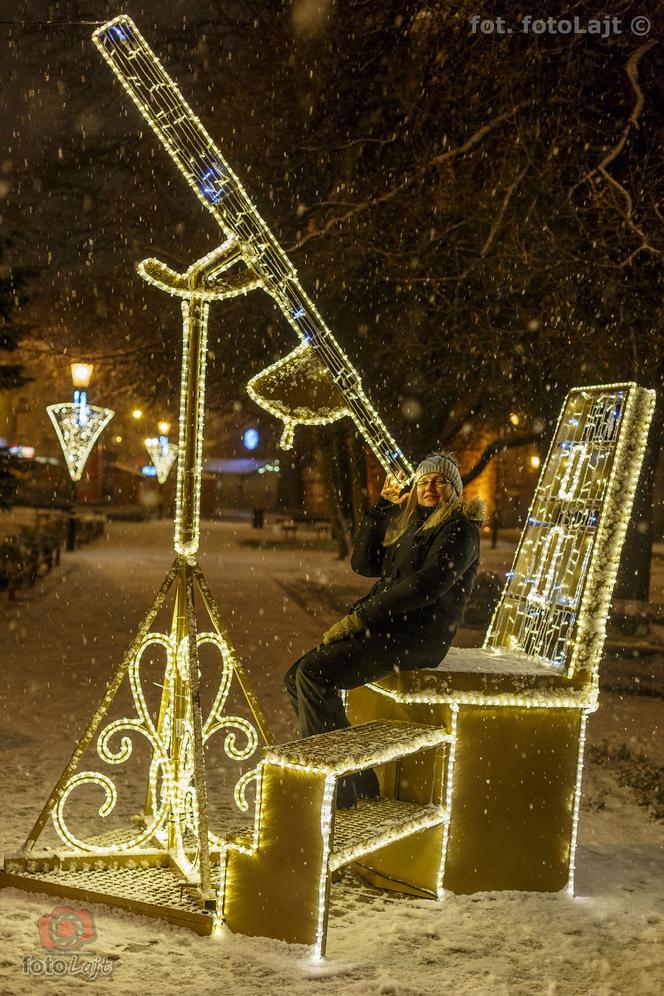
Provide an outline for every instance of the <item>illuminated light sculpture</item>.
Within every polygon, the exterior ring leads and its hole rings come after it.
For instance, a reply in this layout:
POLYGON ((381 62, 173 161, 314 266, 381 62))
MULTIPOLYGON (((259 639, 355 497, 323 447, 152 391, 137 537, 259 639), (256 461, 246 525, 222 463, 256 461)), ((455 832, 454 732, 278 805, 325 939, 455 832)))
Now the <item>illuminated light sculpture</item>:
POLYGON ((73 482, 78 482, 81 478, 88 458, 99 437, 114 415, 114 410, 89 405, 87 392, 94 367, 94 364, 78 363, 71 363, 71 369, 74 392, 73 402, 56 404, 47 407, 47 413, 53 425, 64 456, 69 474, 73 482))
POLYGON ((150 437, 145 440, 146 449, 156 470, 156 475, 159 483, 162 484, 166 481, 173 465, 177 458, 177 446, 169 442, 167 435, 163 434, 158 437, 150 437))
MULTIPOLYGON (((364 391, 358 374, 300 283, 296 271, 221 152, 129 17, 120 16, 96 31, 93 36, 98 48, 205 208, 212 214, 225 236, 226 269, 235 268, 235 274, 228 276, 228 296, 260 287, 270 295, 298 337, 301 347, 284 360, 299 364, 307 350, 315 355, 330 383, 344 399, 344 407, 383 467, 404 484, 413 477, 413 468, 395 442, 364 391)), ((189 300, 189 273, 177 274, 164 264, 152 259, 143 265, 142 275, 164 291, 189 300)), ((297 423, 297 413, 288 413, 284 437, 287 444, 297 423)), ((198 291, 202 309, 210 299, 202 286, 198 291)), ((328 422, 334 419, 321 414, 320 421, 328 422)), ((261 404, 259 391, 252 396, 261 404)))
MULTIPOLYGON (((447 827, 431 830, 424 867, 420 856, 420 881, 414 884, 402 849, 390 847, 363 859, 357 870, 375 884, 390 888, 413 888, 421 895, 439 896, 441 888, 460 893, 501 889, 573 892, 576 843, 587 717, 598 707, 599 669, 609 606, 654 408, 654 392, 627 383, 574 389, 566 399, 502 596, 481 649, 451 649, 437 669, 405 672, 348 693, 348 712, 352 722, 392 719, 449 724, 451 710, 456 711, 455 764, 447 807, 450 817, 447 827), (447 836, 442 862, 438 858, 435 836, 447 836)), ((408 785, 402 781, 400 798, 408 798, 408 785)), ((430 762, 429 778, 441 783, 430 762)))
MULTIPOLYGON (((417 895, 440 897, 443 890, 572 888, 586 718, 597 705, 597 671, 609 601, 654 404, 653 394, 630 384, 577 389, 567 399, 503 596, 481 650, 451 652, 438 670, 404 673, 349 693, 349 710, 355 726, 288 745, 270 746, 269 732, 229 644, 195 557, 198 546, 207 321, 210 303, 261 287, 272 295, 301 340, 286 374, 291 378, 314 355, 337 392, 326 407, 329 422, 346 408, 384 467, 406 482, 413 472, 367 401, 356 374, 298 283, 294 270, 216 148, 130 20, 119 17, 94 34, 100 49, 201 200, 228 236, 224 244, 180 274, 154 259, 138 268, 147 281, 182 299, 184 334, 175 544, 177 557, 147 617, 20 855, 6 858, 2 884, 101 899, 187 924, 204 934, 223 921, 236 930, 310 944, 317 955, 324 953, 331 873, 350 862, 375 883, 417 895), (131 681, 135 714, 107 724, 97 737, 98 754, 109 764, 122 763, 131 751, 131 734, 146 736, 152 752, 144 822, 109 840, 86 841, 71 831, 64 809, 78 786, 91 781, 104 793, 103 816, 113 808, 117 791, 107 774, 75 770, 125 676, 131 681), (268 745, 260 763, 237 780, 234 797, 239 810, 247 810, 246 789, 256 785, 253 828, 208 830, 203 744, 214 732, 230 728, 225 745, 245 759, 261 736, 268 745), (337 814, 333 806, 337 780, 347 774, 377 765, 383 798, 337 814), (203 719, 198 692, 198 646, 210 641, 223 659, 222 680, 213 711, 203 719), (156 646, 167 656, 159 720, 153 722, 142 691, 140 668, 143 655, 156 646), (32 849, 51 813, 71 853, 38 855, 32 849), (238 677, 255 723, 223 711, 231 678, 238 677), (173 584, 178 592, 171 633, 152 632, 153 622, 173 584), (216 632, 198 634, 194 607, 197 586, 216 632), (571 446, 587 446, 570 468, 571 446), (179 886, 184 878, 193 890, 185 899, 179 886), (156 889, 150 893, 151 871, 159 873, 156 889), (170 867, 177 871, 170 885, 163 880, 170 867)), ((317 414, 306 404, 282 407, 287 430, 317 414)))
POLYGON ((325 425, 352 414, 343 396, 314 352, 307 344, 303 344, 250 379, 246 386, 247 392, 255 402, 285 424, 279 444, 282 449, 292 449, 296 425, 325 425))
MULTIPOLYGON (((208 314, 211 302, 239 295, 258 285, 258 278, 251 274, 225 275, 240 253, 235 239, 229 239, 179 275, 154 260, 143 261, 138 270, 145 279, 182 298, 183 338, 176 504, 174 531, 175 559, 134 640, 112 678, 103 697, 16 859, 6 859, 1 883, 7 885, 18 871, 22 887, 35 887, 28 870, 56 869, 51 882, 48 875, 38 875, 38 888, 55 894, 77 896, 84 887, 86 896, 166 918, 209 934, 215 923, 218 865, 229 835, 221 837, 209 826, 205 753, 216 735, 228 760, 238 763, 250 762, 260 745, 273 743, 269 727, 221 622, 220 614, 196 559, 199 542, 208 314), (141 756, 134 743, 147 743, 149 755, 145 809, 141 819, 92 837, 77 829, 73 804, 82 789, 93 787, 103 798, 98 812, 102 820, 115 815, 120 790, 108 771, 141 756), (200 688, 200 653, 207 646, 219 660, 217 690, 208 712, 202 710, 200 688), (163 682, 158 714, 153 716, 142 662, 163 656, 163 682), (50 852, 42 864, 35 846, 50 819, 66 851, 50 852), (132 704, 130 712, 113 720, 109 712, 119 692, 129 689, 132 704), (170 629, 164 633, 155 626, 170 594, 175 594, 170 629), (233 686, 238 690, 250 717, 229 712, 226 705, 233 686), (94 764, 80 768, 87 751, 96 746, 94 764), (201 631, 199 616, 204 614, 212 628, 201 631)), ((249 770, 240 776, 233 797, 240 811, 247 811, 247 786, 257 784, 258 772, 249 770)), ((82 426, 91 422, 87 400, 80 398, 77 411, 82 426)), ((104 28, 95 37, 103 47, 104 28)), ((120 29, 115 22, 107 28, 116 34, 120 29)), ((138 408, 132 413, 137 420, 143 414, 138 408)), ((237 826, 230 837, 244 833, 237 826)))

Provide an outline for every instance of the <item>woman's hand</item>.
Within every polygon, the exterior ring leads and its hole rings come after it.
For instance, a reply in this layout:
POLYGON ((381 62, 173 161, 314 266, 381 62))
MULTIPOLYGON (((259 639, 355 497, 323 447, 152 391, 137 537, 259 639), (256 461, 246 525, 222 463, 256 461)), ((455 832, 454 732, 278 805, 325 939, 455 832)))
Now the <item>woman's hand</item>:
POLYGON ((363 624, 357 613, 354 612, 345 616, 331 627, 322 637, 322 644, 326 645, 348 637, 354 633, 358 632, 363 628, 363 624))
POLYGON ((410 492, 407 491, 402 494, 402 485, 391 474, 387 474, 380 496, 394 504, 401 505, 408 499, 410 492))

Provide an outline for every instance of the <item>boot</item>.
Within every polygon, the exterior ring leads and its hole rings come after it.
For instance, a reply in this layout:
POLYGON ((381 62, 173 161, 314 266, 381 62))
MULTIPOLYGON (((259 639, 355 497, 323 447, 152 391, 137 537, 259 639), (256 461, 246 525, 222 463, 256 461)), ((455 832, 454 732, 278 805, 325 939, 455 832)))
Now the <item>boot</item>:
POLYGON ((348 809, 352 808, 357 804, 358 798, 358 793, 355 775, 349 775, 339 779, 337 783, 336 794, 336 809, 348 809))
POLYGON ((369 768, 359 772, 354 776, 357 794, 360 799, 378 799, 380 796, 380 787, 378 779, 373 769, 369 768))

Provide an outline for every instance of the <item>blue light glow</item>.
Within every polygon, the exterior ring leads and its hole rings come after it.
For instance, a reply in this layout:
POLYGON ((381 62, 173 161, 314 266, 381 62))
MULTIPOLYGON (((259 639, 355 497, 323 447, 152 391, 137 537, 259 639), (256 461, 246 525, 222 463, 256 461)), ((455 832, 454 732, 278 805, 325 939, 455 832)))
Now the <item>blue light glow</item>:
POLYGON ((225 184, 228 178, 225 169, 218 163, 212 162, 209 169, 204 173, 199 181, 199 188, 204 196, 213 204, 218 203, 227 192, 225 188, 225 184))
POLYGON ((249 428, 243 433, 242 440, 246 449, 251 450, 255 450, 258 446, 260 437, 257 429, 253 428, 249 428))
POLYGON ((118 24, 111 26, 110 31, 117 40, 122 41, 126 41, 128 37, 128 33, 126 29, 118 24))

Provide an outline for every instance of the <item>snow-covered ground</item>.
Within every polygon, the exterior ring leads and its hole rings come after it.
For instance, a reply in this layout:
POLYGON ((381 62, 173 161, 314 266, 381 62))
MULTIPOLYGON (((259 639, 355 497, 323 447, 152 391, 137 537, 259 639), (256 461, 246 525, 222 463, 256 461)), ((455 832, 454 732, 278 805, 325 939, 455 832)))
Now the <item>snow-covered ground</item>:
MULTIPOLYGON (((121 996, 137 993, 227 993, 239 996, 267 993, 310 994, 441 994, 593 996, 654 996, 664 991, 664 824, 648 815, 656 801, 653 781, 664 762, 664 698, 605 694, 588 730, 592 756, 586 767, 577 864, 577 897, 512 893, 448 896, 440 904, 373 890, 347 873, 333 888, 327 958, 321 965, 308 961, 301 950, 273 941, 224 934, 211 939, 101 906, 93 907, 98 939, 81 950, 81 956, 110 958, 112 978, 38 978, 21 973, 24 956, 43 957, 36 921, 59 903, 51 897, 0 890, 0 994, 73 993, 86 986, 121 996)), ((0 748, 3 758, 0 851, 14 851, 22 843, 172 560, 169 523, 114 524, 105 539, 63 559, 61 567, 20 598, 15 606, 1 605, 0 640, 3 667, 0 688, 0 748)), ((367 581, 353 576, 347 564, 337 562, 323 540, 304 549, 266 530, 267 544, 257 546, 258 533, 241 524, 203 525, 201 564, 278 741, 296 733, 281 687, 281 675, 294 659, 313 645, 348 600, 366 590, 367 581)), ((491 568, 505 568, 511 547, 503 545, 485 554, 491 568)), ((480 630, 459 634, 466 645, 480 641, 480 630)))

